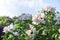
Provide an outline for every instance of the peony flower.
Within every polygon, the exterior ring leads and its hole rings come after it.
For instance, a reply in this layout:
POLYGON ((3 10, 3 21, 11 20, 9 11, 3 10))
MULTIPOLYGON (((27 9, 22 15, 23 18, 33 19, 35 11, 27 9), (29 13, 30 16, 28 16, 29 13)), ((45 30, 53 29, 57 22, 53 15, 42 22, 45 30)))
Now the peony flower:
POLYGON ((35 35, 36 31, 35 27, 34 29, 27 30, 26 33, 30 36, 35 35))
POLYGON ((31 35, 31 30, 27 30, 26 32, 30 37, 31 35))
POLYGON ((15 30, 15 25, 14 27, 13 23, 12 23, 8 26, 9 30, 15 30))
POLYGON ((11 31, 15 30, 15 26, 11 23, 8 27, 4 27, 3 32, 8 33, 9 32, 13 32, 11 31))
POLYGON ((28 36, 31 36, 29 37, 33 39, 36 33, 36 28, 34 28, 31 24, 30 26, 30 30, 28 30, 27 29, 26 34, 28 34, 28 36))
POLYGON ((46 6, 44 9, 45 11, 50 12, 55 12, 55 8, 51 6, 46 6))
POLYGON ((40 13, 42 14, 38 14, 32 17, 32 21, 34 22, 31 23, 36 24, 43 23, 45 15, 43 14, 45 13, 40 13))
POLYGON ((8 27, 4 27, 3 32, 5 33, 12 32, 8 27))
POLYGON ((22 14, 21 16, 21 20, 30 20, 31 19, 31 15, 29 14, 22 14))
POLYGON ((3 32, 8 33, 8 27, 4 27, 3 32))

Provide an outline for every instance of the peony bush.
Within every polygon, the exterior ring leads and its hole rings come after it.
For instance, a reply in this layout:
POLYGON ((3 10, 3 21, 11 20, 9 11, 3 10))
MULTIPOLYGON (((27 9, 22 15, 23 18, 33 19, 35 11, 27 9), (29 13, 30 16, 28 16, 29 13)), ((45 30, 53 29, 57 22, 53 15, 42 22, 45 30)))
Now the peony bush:
POLYGON ((5 19, 2 19, 2 17, 0 17, 1 21, 0 19, 0 25, 1 25, 5 26, 3 30, 4 34, 2 37, 1 35, 2 39, 3 40, 60 40, 60 18, 59 20, 60 16, 59 18, 59 12, 57 12, 55 8, 50 6, 46 6, 48 7, 45 7, 42 11, 35 15, 25 14, 26 13, 19 15, 21 16, 11 18, 10 17, 8 21, 5 17, 5 19), (5 21, 2 21, 3 20, 5 21))

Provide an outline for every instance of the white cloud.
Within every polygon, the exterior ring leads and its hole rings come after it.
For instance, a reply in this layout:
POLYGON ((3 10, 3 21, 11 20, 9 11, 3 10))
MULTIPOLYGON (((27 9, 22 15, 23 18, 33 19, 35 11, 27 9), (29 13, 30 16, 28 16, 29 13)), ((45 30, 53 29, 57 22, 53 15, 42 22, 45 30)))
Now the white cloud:
POLYGON ((0 0, 0 16, 8 16, 12 17, 11 12, 10 14, 10 10, 7 10, 10 8, 8 6, 10 5, 10 1, 8 0, 0 0))

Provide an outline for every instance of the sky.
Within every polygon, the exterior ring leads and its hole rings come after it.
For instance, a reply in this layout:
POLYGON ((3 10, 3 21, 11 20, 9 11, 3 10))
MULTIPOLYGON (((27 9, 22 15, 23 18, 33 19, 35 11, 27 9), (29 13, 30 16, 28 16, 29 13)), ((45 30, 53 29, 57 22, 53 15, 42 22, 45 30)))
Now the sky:
POLYGON ((37 12, 38 11, 39 11, 43 8, 48 5, 52 6, 56 8, 56 10, 60 12, 60 7, 59 3, 60 5, 60 0, 0 0, 0 16, 11 16, 9 17, 17 16, 23 13, 36 14, 37 12))

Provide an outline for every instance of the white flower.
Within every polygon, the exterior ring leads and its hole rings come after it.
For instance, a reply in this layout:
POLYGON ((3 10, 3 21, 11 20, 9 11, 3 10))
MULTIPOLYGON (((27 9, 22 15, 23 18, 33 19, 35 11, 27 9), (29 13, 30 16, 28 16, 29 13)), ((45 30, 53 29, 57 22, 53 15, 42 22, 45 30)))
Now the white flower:
POLYGON ((8 27, 9 30, 15 30, 15 27, 12 22, 8 27))
POLYGON ((27 30, 26 32, 30 37, 31 35, 31 30, 27 30))
POLYGON ((27 29, 26 34, 28 34, 28 37, 29 35, 31 39, 34 39, 36 33, 36 29, 35 28, 33 29, 28 30, 27 29))
POLYGON ((4 27, 3 32, 8 33, 8 27, 4 27))
POLYGON ((32 40, 35 36, 36 32, 36 28, 34 28, 31 24, 30 26, 30 30, 28 30, 27 29, 26 34, 28 34, 28 37, 29 35, 32 40))
POLYGON ((55 8, 51 6, 47 6, 43 9, 48 12, 50 11, 51 12, 55 12, 55 8))
POLYGON ((32 21, 33 24, 38 24, 43 22, 44 21, 44 17, 45 17, 44 13, 39 13, 41 14, 36 14, 36 15, 32 17, 32 18, 33 23, 32 21))
POLYGON ((22 14, 21 16, 21 20, 30 20, 31 19, 31 15, 29 14, 22 14))
POLYGON ((4 27, 3 32, 5 33, 12 32, 8 27, 4 27))
POLYGON ((3 32, 8 33, 9 32, 13 32, 11 31, 15 30, 15 26, 11 23, 8 27, 4 27, 3 32))
POLYGON ((16 36, 19 36, 18 32, 14 32, 12 33, 16 36))
POLYGON ((60 29, 58 29, 59 34, 60 33, 60 29))

